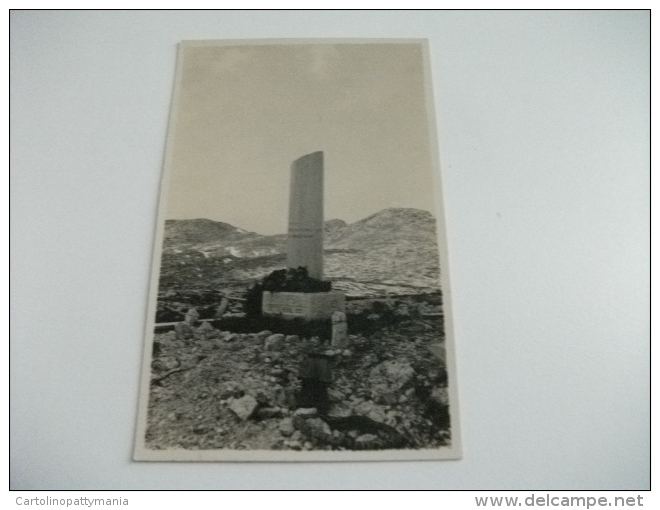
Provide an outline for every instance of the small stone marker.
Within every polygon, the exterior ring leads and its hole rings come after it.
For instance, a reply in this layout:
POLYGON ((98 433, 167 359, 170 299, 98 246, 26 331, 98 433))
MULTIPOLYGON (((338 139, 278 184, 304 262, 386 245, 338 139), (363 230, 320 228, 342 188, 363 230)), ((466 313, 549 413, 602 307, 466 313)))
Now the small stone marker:
POLYGON ((332 347, 336 349, 346 349, 348 346, 347 323, 346 313, 339 311, 335 311, 332 315, 332 347))

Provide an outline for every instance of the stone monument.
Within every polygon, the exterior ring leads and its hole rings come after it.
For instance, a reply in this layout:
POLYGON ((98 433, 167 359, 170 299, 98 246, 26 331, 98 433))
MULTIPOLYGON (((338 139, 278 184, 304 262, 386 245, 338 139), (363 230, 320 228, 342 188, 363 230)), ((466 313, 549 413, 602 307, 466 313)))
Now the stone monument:
POLYGON ((309 277, 321 280, 323 276, 323 195, 324 163, 323 152, 318 151, 301 157, 293 162, 291 169, 287 254, 287 267, 295 269, 306 266, 309 277))
MULTIPOLYGON (((301 157, 294 161, 291 168, 287 254, 287 267, 291 269, 306 268, 309 276, 320 281, 323 276, 323 234, 324 230, 323 207, 323 191, 324 163, 323 152, 319 151, 301 157)), ((293 292, 274 292, 264 291, 262 298, 262 311, 266 315, 288 318, 321 319, 329 319, 335 311, 345 312, 345 295, 339 292, 315 292, 311 293, 293 292)))

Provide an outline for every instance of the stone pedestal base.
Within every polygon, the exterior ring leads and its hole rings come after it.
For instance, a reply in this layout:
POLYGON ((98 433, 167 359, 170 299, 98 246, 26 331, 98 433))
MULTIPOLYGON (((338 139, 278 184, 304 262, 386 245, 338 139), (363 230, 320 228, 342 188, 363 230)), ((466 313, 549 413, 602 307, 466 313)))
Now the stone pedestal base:
POLYGON ((345 312, 345 295, 340 292, 308 293, 288 292, 275 292, 263 291, 262 309, 263 315, 272 316, 280 316, 286 318, 302 318, 307 320, 318 319, 330 319, 334 311, 345 312))

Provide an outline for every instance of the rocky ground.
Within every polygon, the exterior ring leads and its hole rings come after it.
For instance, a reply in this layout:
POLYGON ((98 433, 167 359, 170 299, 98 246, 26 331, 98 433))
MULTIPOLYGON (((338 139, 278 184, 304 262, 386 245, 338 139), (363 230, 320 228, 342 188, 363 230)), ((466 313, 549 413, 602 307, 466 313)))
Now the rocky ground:
MULTIPOLYGON (((442 318, 414 314, 390 321, 386 327, 349 335, 349 349, 327 351, 333 368, 333 381, 328 389, 332 408, 322 416, 314 409, 297 407, 296 398, 299 388, 298 367, 305 354, 307 339, 265 331, 249 333, 216 330, 208 324, 198 328, 195 338, 187 341, 176 340, 174 332, 156 334, 155 341, 146 439, 148 448, 308 450, 370 450, 396 448, 437 448, 451 443, 442 318)), ((369 302, 351 304, 367 308, 369 302)))

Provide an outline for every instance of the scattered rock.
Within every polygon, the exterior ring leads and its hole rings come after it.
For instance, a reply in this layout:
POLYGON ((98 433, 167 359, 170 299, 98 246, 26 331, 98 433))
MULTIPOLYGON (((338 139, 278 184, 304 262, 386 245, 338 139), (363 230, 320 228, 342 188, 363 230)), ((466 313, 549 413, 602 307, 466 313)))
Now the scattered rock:
POLYGON ((255 417, 262 420, 264 419, 281 418, 284 414, 283 410, 278 407, 263 407, 256 410, 255 417))
POLYGON ((164 367, 168 370, 171 370, 179 367, 181 364, 178 359, 174 358, 166 358, 163 362, 164 367))
POLYGON ((226 400, 231 397, 236 398, 241 398, 245 393, 244 387, 240 383, 233 381, 231 381, 224 384, 224 386, 220 389, 218 393, 218 397, 222 400, 226 400))
POLYGON ((327 414, 328 416, 335 417, 346 417, 352 415, 353 413, 350 407, 346 403, 342 402, 337 402, 332 404, 327 414))
POLYGON ((399 397, 398 393, 393 391, 389 391, 385 389, 383 389, 376 387, 372 392, 372 394, 377 401, 382 404, 387 405, 392 405, 398 402, 399 397))
POLYGON ((266 406, 269 402, 269 397, 262 391, 258 391, 256 397, 256 399, 260 406, 266 406))
POLYGON ((365 443, 372 442, 378 439, 377 435, 371 434, 363 434, 356 438, 356 442, 359 443, 365 443))
POLYGON ((337 445, 343 443, 345 436, 343 433, 338 430, 333 430, 332 433, 332 443, 337 445))
POLYGON ((445 387, 441 388, 435 388, 431 393, 430 398, 442 406, 449 406, 449 398, 448 389, 445 387))
POLYGON ((318 416, 318 412, 316 408, 299 408, 294 412, 294 416, 309 417, 309 418, 318 416))
POLYGON ((284 418, 279 424, 279 430, 282 435, 286 437, 291 437, 295 430, 293 423, 293 418, 284 418))
POLYGON ((331 401, 336 402, 340 402, 344 400, 345 399, 345 395, 340 391, 335 389, 330 389, 328 392, 328 396, 331 401))
POLYGON ((384 362, 374 367, 370 373, 369 380, 371 387, 371 397, 376 401, 387 404, 393 404, 397 402, 400 393, 404 387, 412 383, 415 373, 414 369, 408 362, 395 360, 384 362))
POLYGON ((296 403, 295 396, 295 390, 292 388, 284 387, 280 387, 276 389, 275 394, 274 400, 277 405, 283 408, 289 409, 295 407, 296 403))
MULTIPOLYGON (((228 332, 219 339, 203 339, 203 334, 219 333, 211 327, 200 327, 195 343, 180 342, 164 333, 154 335, 161 346, 155 375, 166 373, 165 362, 174 367, 196 366, 196 370, 168 379, 168 385, 152 388, 154 414, 149 426, 155 448, 167 448, 171 444, 194 449, 210 449, 246 447, 250 450, 264 448, 305 449, 311 442, 313 450, 362 450, 433 447, 450 442, 446 369, 428 349, 429 344, 439 341, 437 333, 430 334, 413 321, 407 328, 377 329, 357 336, 352 334, 349 348, 333 349, 333 380, 328 388, 329 410, 321 416, 314 408, 301 409, 294 414, 297 393, 300 389, 300 361, 303 355, 301 340, 294 335, 278 336, 269 331, 247 334, 228 332), (300 430, 295 430, 294 421, 305 422, 300 430)), ((360 313, 361 299, 350 303, 360 313)))
POLYGON ((253 396, 249 395, 245 395, 242 397, 234 400, 230 403, 229 408, 232 411, 242 420, 246 420, 252 416, 258 406, 258 402, 253 396))
POLYGON ((380 422, 384 422, 386 418, 386 414, 384 409, 372 401, 366 401, 356 405, 353 409, 354 413, 358 415, 365 416, 375 421, 380 422))
POLYGON ((218 337, 219 331, 212 326, 209 322, 203 322, 197 329, 197 333, 201 335, 202 337, 207 339, 209 338, 218 337))
POLYGON ((291 441, 286 441, 284 444, 290 448, 296 450, 301 450, 302 448, 302 444, 297 440, 289 440, 291 441))

